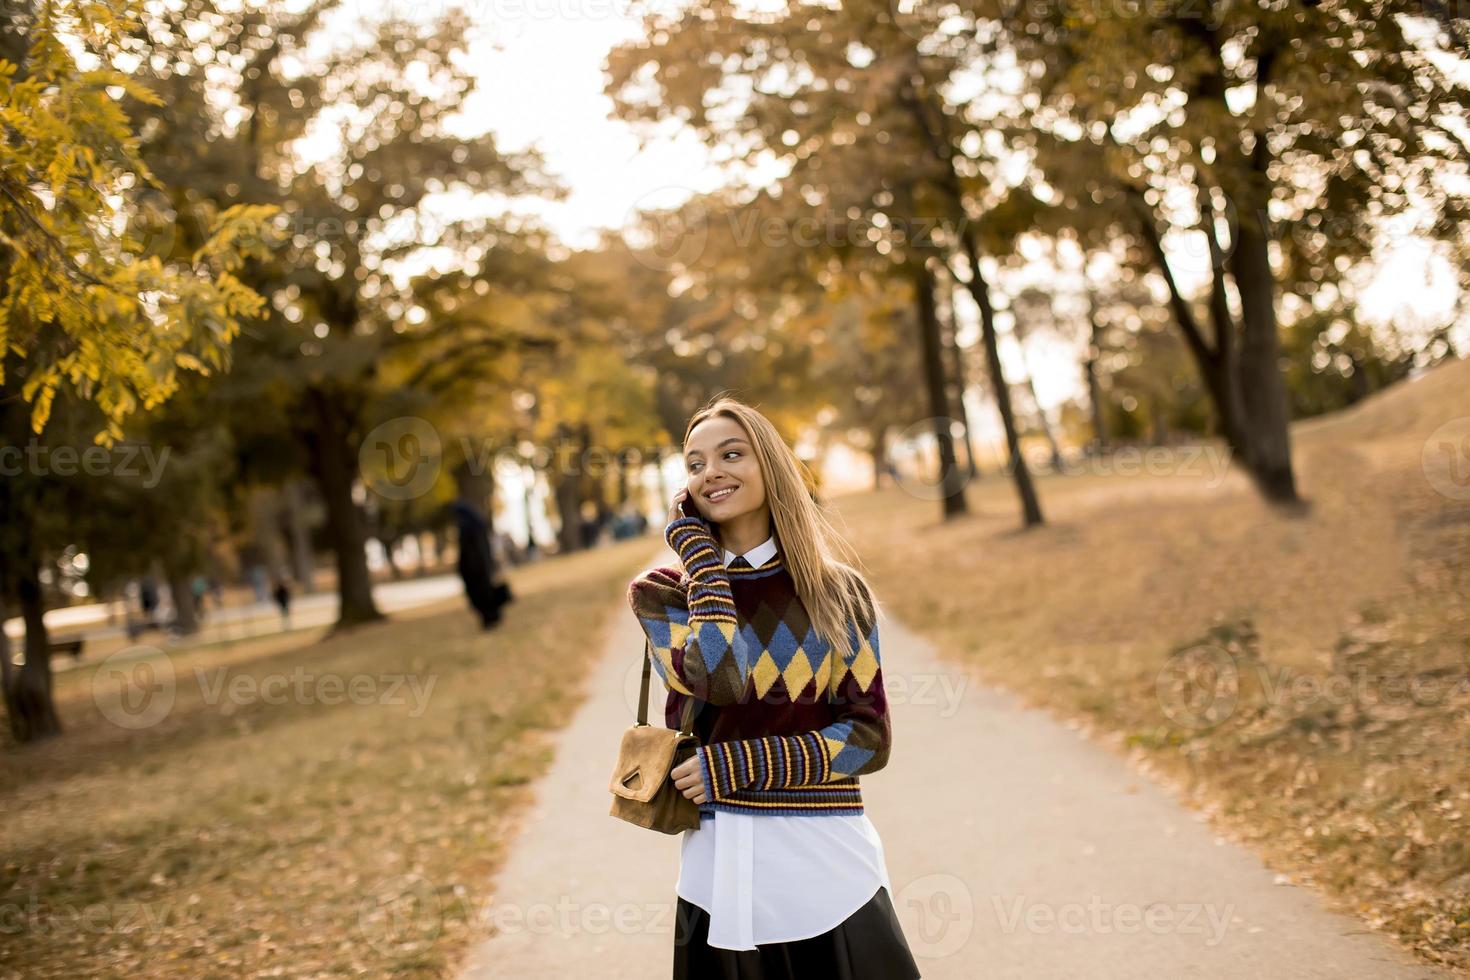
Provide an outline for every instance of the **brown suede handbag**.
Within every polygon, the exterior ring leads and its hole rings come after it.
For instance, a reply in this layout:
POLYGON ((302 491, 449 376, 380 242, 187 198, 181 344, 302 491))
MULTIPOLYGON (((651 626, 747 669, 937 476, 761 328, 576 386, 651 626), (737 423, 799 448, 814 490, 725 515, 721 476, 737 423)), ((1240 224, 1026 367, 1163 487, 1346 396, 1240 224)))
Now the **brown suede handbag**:
POLYGON ((652 652, 645 641, 640 693, 636 723, 624 731, 610 785, 612 796, 611 815, 639 826, 669 834, 700 828, 699 807, 679 791, 671 777, 671 770, 693 754, 700 742, 690 728, 693 698, 686 699, 679 731, 648 725, 647 716, 652 652))

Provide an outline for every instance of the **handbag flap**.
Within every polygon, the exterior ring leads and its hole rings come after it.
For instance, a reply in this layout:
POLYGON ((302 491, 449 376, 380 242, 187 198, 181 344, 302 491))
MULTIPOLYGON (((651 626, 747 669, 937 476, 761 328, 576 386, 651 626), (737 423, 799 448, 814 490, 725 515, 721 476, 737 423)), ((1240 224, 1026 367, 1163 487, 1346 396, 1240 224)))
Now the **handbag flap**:
POLYGON ((609 787, 613 794, 638 802, 650 802, 669 774, 677 747, 684 741, 698 741, 692 735, 649 725, 634 725, 625 730, 620 746, 617 764, 609 787))

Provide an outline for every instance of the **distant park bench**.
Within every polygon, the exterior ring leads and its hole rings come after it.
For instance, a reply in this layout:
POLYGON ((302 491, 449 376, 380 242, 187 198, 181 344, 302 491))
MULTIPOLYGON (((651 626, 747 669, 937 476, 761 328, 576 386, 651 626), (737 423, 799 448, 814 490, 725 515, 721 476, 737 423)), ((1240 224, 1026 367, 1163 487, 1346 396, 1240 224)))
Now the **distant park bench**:
POLYGON ((85 638, 79 637, 51 642, 47 645, 51 654, 69 654, 76 660, 81 660, 85 638))

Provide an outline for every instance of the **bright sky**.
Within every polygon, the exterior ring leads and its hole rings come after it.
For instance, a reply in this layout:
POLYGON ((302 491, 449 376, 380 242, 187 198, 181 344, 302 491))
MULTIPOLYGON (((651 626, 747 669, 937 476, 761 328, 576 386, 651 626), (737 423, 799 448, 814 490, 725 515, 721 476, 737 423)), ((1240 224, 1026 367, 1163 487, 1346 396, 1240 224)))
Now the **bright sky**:
POLYGON ((719 186, 722 179, 703 143, 691 133, 667 126, 644 152, 632 128, 610 118, 613 103, 604 94, 603 62, 612 46, 641 32, 641 22, 629 15, 627 0, 466 0, 493 39, 477 62, 481 87, 465 107, 466 119, 487 124, 502 146, 513 150, 536 145, 570 190, 568 199, 535 209, 563 241, 577 248, 593 245, 597 228, 619 228, 638 207, 665 207, 719 186))

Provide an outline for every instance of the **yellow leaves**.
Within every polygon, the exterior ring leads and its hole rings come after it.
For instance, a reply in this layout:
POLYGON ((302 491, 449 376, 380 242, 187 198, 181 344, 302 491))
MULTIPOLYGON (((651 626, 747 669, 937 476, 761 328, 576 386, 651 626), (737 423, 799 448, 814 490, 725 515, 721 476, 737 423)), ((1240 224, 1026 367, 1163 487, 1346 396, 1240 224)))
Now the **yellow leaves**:
POLYGON ((111 70, 86 73, 97 77, 97 83, 101 85, 114 86, 123 89, 125 94, 145 104, 157 106, 164 105, 163 97, 136 79, 123 73, 111 70))
POLYGON ((35 28, 28 79, 15 83, 16 65, 0 60, 0 124, 20 138, 0 142, 0 205, 5 215, 0 240, 13 255, 0 301, 0 350, 15 350, 24 361, 22 395, 31 405, 31 425, 38 433, 46 426, 57 394, 93 402, 103 415, 102 443, 121 437, 123 420, 140 408, 158 406, 176 391, 181 369, 207 374, 223 367, 242 318, 260 316, 267 304, 231 272, 251 257, 267 255, 264 223, 278 212, 272 207, 241 205, 222 213, 191 264, 168 265, 126 230, 137 208, 133 194, 155 181, 138 153, 138 141, 120 98, 125 94, 152 106, 163 102, 137 80, 109 68, 79 71, 55 32, 71 31, 104 57, 139 5, 129 0, 121 3, 52 4, 35 28))
POLYGON ((63 191, 72 178, 77 166, 77 147, 64 146, 59 148, 45 172, 50 192, 53 198, 60 197, 63 191))
POLYGON ((192 354, 186 352, 175 355, 174 363, 179 367, 185 370, 194 371, 202 375, 207 376, 211 374, 209 366, 192 354))
MULTIPOLYGON (((253 317, 257 316, 265 309, 265 300, 229 272, 222 272, 216 277, 215 284, 224 300, 224 304, 221 308, 222 315, 253 317)), ((228 336, 232 338, 238 330, 232 323, 228 327, 228 336)))
POLYGON ((208 237, 192 256, 195 263, 211 263, 227 271, 240 268, 246 259, 252 257, 263 258, 270 255, 265 233, 270 221, 280 213, 280 208, 272 205, 234 205, 215 217, 208 237))
POLYGON ((23 396, 32 403, 32 411, 31 422, 33 431, 39 435, 49 418, 56 390, 56 381, 53 375, 43 374, 27 381, 22 390, 23 396))

